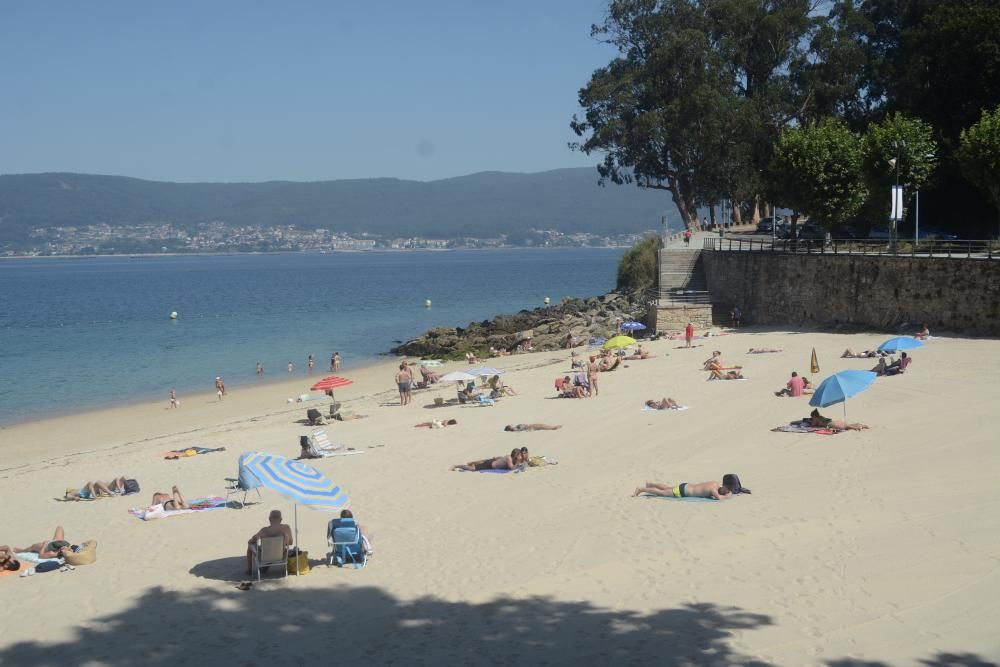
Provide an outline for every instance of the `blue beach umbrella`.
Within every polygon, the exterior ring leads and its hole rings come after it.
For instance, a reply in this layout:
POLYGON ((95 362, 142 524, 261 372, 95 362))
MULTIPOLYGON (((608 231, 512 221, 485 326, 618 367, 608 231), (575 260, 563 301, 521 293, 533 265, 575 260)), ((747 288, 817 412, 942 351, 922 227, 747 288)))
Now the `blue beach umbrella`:
POLYGON ((892 353, 893 354, 900 351, 914 349, 922 347, 924 343, 917 339, 909 337, 897 337, 888 340, 881 344, 877 349, 882 352, 892 353))
POLYGON ((623 323, 620 328, 624 331, 630 331, 645 330, 647 327, 643 324, 639 322, 633 321, 629 321, 623 323))
POLYGON ((347 494, 338 485, 311 466, 285 457, 262 452, 255 452, 248 456, 244 455, 240 457, 241 478, 245 471, 258 480, 264 487, 274 490, 295 503, 295 541, 298 546, 297 515, 297 507, 299 503, 315 510, 331 512, 339 511, 348 501, 347 494))
POLYGON ((867 389, 875 380, 877 376, 873 371, 847 370, 836 373, 827 378, 818 386, 809 402, 812 407, 826 407, 838 403, 844 402, 844 413, 846 419, 846 399, 867 389))

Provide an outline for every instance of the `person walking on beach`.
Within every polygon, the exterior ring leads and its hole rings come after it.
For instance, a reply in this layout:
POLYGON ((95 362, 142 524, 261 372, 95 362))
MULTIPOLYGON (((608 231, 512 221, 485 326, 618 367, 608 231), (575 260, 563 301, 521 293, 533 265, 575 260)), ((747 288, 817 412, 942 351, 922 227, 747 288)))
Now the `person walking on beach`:
POLYGON ((256 367, 256 373, 257 377, 262 377, 264 373, 264 369, 262 364, 261 362, 257 362, 256 367))
POLYGON ((691 348, 694 335, 694 328, 692 323, 688 322, 685 328, 685 334, 686 348, 691 348))
POLYGON ((333 359, 333 370, 336 371, 340 370, 341 361, 340 357, 339 352, 334 352, 333 359))
POLYGON ((215 386, 217 395, 220 402, 226 394, 226 389, 221 377, 217 376, 215 379, 215 386))
POLYGON ((309 354, 307 362, 308 374, 311 376, 315 365, 314 359, 312 354, 309 354))
POLYGON ((179 402, 177 399, 175 387, 170 390, 170 407, 171 409, 179 407, 179 402))

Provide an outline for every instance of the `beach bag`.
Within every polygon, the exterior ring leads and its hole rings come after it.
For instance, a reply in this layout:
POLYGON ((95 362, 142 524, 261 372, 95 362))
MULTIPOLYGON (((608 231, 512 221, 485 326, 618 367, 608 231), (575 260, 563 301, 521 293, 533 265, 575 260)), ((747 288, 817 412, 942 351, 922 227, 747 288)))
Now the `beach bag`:
POLYGON ((320 411, 314 408, 307 409, 307 417, 311 425, 325 425, 325 421, 320 411))
POLYGON ((733 495, 741 494, 742 493, 751 494, 751 490, 745 487, 743 487, 737 474, 730 473, 723 476, 722 485, 730 489, 733 495))
POLYGON ((136 479, 126 479, 124 486, 124 494, 129 495, 139 493, 140 489, 139 484, 136 479))
POLYGON ((308 559, 308 552, 304 551, 298 551, 293 553, 289 553, 287 565, 289 574, 305 575, 309 573, 311 569, 308 559))
POLYGON ((80 545, 75 547, 72 553, 67 553, 64 557, 65 562, 70 565, 77 566, 92 564, 96 561, 96 554, 97 542, 94 540, 87 540, 80 545))

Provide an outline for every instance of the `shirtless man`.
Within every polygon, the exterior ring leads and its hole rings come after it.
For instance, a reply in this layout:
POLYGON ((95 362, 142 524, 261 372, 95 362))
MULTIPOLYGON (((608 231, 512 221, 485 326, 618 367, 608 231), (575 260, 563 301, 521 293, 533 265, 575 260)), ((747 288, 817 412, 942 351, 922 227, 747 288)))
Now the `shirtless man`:
POLYGON ((591 355, 587 364, 586 368, 588 384, 590 385, 592 395, 596 397, 599 394, 597 381, 598 373, 600 369, 595 356, 591 355))
POLYGON ((412 375, 406 362, 401 362, 399 366, 399 370, 395 376, 396 381, 400 397, 400 405, 404 406, 409 403, 410 393, 410 387, 412 380, 412 375))
POLYGON ((732 497, 731 489, 714 481, 709 481, 700 483, 682 483, 674 487, 665 484, 654 482, 646 482, 644 486, 640 486, 635 489, 633 496, 638 496, 642 494, 676 498, 695 497, 709 498, 717 500, 728 499, 732 497))
POLYGON ((0 547, 0 551, 5 550, 9 551, 11 554, 24 552, 37 553, 41 559, 45 559, 61 557, 65 551, 69 550, 71 545, 65 538, 64 531, 61 525, 56 527, 52 540, 36 543, 27 547, 0 547))
POLYGON ((465 464, 456 464, 452 469, 458 471, 479 471, 492 469, 505 470, 511 470, 526 461, 523 458, 521 450, 514 448, 509 455, 496 457, 472 462, 465 464))
POLYGON ((161 492, 154 493, 151 504, 154 505, 162 504, 165 511, 184 509, 188 509, 188 505, 176 485, 172 486, 172 494, 161 493, 161 492))
POLYGON ((222 400, 226 393, 225 386, 221 378, 217 376, 215 379, 215 386, 217 395, 219 400, 222 400))
POLYGON ((253 568, 253 559, 257 546, 258 538, 275 537, 280 536, 284 538, 284 546, 289 547, 293 545, 293 539, 291 529, 288 525, 282 523, 282 516, 280 510, 272 510, 269 515, 269 525, 264 527, 256 533, 248 540, 247 559, 247 575, 251 575, 253 568))

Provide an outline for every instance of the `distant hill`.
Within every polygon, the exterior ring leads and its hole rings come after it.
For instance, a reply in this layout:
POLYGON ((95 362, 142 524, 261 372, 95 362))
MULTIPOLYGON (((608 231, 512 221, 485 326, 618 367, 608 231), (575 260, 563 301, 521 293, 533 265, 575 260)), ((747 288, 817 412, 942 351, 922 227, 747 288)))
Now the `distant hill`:
POLYGON ((212 183, 178 183, 149 181, 125 177, 68 173, 0 175, 0 244, 24 240, 33 228, 101 224, 124 226, 147 223, 169 223, 182 228, 219 220, 233 226, 258 226, 293 225, 302 229, 322 228, 340 232, 366 232, 383 236, 421 236, 435 238, 494 237, 501 233, 523 232, 531 228, 610 235, 658 228, 661 215, 667 214, 675 227, 678 217, 667 192, 642 190, 634 186, 598 185, 597 169, 586 167, 527 174, 488 172, 428 182, 384 178, 314 182, 212 183))

